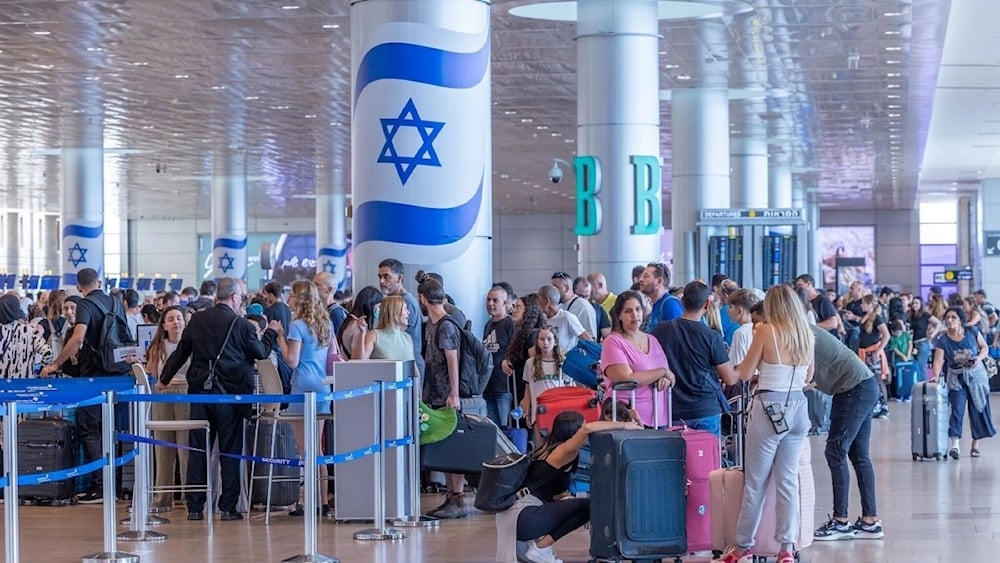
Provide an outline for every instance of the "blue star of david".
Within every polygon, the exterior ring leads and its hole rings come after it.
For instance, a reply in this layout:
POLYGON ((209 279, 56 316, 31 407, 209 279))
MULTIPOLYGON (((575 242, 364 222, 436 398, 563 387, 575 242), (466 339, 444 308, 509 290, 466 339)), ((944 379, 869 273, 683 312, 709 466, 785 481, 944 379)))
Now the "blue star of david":
POLYGON ((328 260, 323 263, 323 271, 327 273, 336 274, 336 265, 328 260))
POLYGON ((219 267, 223 273, 227 272, 234 269, 234 257, 231 257, 226 251, 220 258, 219 263, 219 267))
POLYGON ((420 165, 441 167, 441 163, 433 146, 433 142, 444 126, 445 122, 438 122, 422 120, 411 97, 406 104, 397 118, 380 118, 381 125, 386 141, 376 162, 393 164, 402 184, 405 185, 415 168, 420 165), (421 137, 422 143, 413 156, 399 156, 393 142, 396 134, 401 127, 414 127, 421 137))
POLYGON ((81 263, 87 263, 86 254, 88 249, 81 247, 78 242, 68 249, 69 253, 68 260, 73 266, 75 268, 81 263))

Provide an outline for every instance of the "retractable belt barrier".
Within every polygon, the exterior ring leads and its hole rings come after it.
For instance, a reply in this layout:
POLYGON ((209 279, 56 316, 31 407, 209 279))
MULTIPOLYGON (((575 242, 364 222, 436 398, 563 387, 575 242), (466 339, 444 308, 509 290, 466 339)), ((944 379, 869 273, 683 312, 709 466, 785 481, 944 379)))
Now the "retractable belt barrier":
MULTIPOLYGON (((314 424, 305 424, 306 437, 304 458, 315 460, 307 465, 303 460, 221 453, 225 457, 258 463, 306 468, 307 477, 305 482, 306 514, 314 514, 316 466, 345 463, 380 454, 388 448, 418 447, 414 434, 384 440, 381 417, 384 393, 413 388, 413 379, 388 382, 378 381, 369 385, 335 392, 280 395, 238 394, 217 394, 161 395, 136 392, 134 377, 109 377, 0 380, 0 416, 4 417, 4 462, 9 471, 0 477, 0 485, 5 491, 6 563, 16 563, 19 559, 19 528, 17 487, 61 481, 104 470, 104 498, 113 498, 115 493, 114 469, 138 459, 136 472, 143 471, 149 462, 138 447, 121 456, 113 456, 115 441, 205 452, 200 449, 136 434, 136 421, 132 420, 132 432, 116 432, 113 425, 114 404, 119 403, 192 403, 215 404, 305 403, 305 420, 314 424), (17 415, 103 405, 105 457, 74 467, 48 472, 17 475, 17 415), (324 455, 315 455, 315 440, 316 403, 353 399, 375 394, 378 416, 376 423, 377 440, 371 445, 351 451, 324 455)), ((107 554, 130 555, 117 552, 115 529, 115 502, 106 502, 104 509, 104 553, 83 556, 100 558, 107 554)), ((316 554, 316 532, 314 519, 306 518, 306 556, 327 557, 316 554)), ((382 515, 384 507, 376 506, 376 515, 382 515)), ((384 525, 384 518, 377 517, 376 526, 384 525)), ((384 473, 384 465, 379 461, 379 471, 384 473)), ((144 522, 146 515, 141 514, 136 518, 144 522)), ((134 497, 146 493, 135 490, 134 497)))

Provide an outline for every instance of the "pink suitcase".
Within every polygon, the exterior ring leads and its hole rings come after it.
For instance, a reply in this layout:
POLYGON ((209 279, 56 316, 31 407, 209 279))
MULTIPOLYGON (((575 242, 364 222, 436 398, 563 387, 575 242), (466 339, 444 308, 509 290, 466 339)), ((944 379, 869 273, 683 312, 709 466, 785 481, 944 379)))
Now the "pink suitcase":
MULTIPOLYGON (((722 551, 735 544, 735 533, 743 496, 744 474, 741 468, 714 470, 709 479, 711 497, 710 502, 710 512, 713 516, 711 524, 711 546, 713 550, 722 551)), ((811 445, 806 439, 800 456, 799 475, 800 532, 796 542, 796 549, 800 550, 810 546, 813 542, 813 533, 815 521, 815 486, 811 463, 811 445)), ((774 538, 776 525, 775 518, 775 487, 772 481, 768 486, 753 549, 754 555, 762 557, 775 557, 780 547, 774 538)))
MULTIPOLYGON (((712 549, 712 538, 709 475, 721 467, 721 449, 719 439, 715 434, 702 430, 690 429, 684 426, 676 426, 668 429, 680 433, 685 440, 686 446, 685 472, 688 483, 686 506, 686 523, 688 551, 693 553, 712 549)), ((658 407, 661 402, 654 391, 654 425, 659 426, 661 418, 658 407)), ((666 400, 667 412, 666 421, 672 421, 672 398, 668 387, 666 400)))

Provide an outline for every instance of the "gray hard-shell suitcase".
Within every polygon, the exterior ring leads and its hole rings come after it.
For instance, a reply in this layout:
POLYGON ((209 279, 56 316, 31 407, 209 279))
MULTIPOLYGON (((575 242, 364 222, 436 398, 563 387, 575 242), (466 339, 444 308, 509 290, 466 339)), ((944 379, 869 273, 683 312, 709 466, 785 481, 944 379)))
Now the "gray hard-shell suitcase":
POLYGON ((948 444, 948 421, 950 413, 946 387, 943 383, 921 382, 914 385, 912 389, 911 418, 911 447, 913 460, 924 459, 946 460, 948 444))

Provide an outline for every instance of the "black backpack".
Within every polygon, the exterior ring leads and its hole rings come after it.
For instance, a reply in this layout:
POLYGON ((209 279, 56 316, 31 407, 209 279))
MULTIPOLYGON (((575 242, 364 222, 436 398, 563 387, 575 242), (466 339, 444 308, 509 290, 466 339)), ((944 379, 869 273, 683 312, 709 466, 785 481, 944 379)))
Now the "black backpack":
POLYGON ((92 342, 85 342, 92 358, 94 368, 100 371, 100 375, 125 374, 131 372, 131 365, 124 361, 116 362, 114 358, 116 348, 136 345, 135 336, 130 333, 125 315, 124 307, 120 300, 112 297, 112 306, 109 311, 100 300, 88 296, 84 300, 95 306, 101 314, 98 335, 98 347, 93 346, 92 342))
POLYGON ((459 380, 459 397, 466 398, 482 395, 488 383, 493 371, 493 357, 486 349, 482 341, 467 327, 461 327, 451 316, 447 316, 443 318, 457 327, 460 334, 459 364, 460 369, 459 380))

